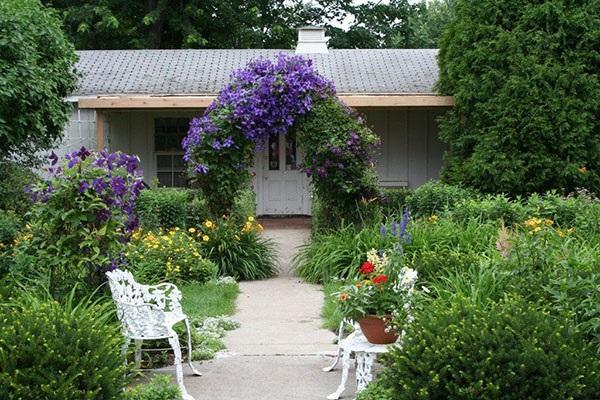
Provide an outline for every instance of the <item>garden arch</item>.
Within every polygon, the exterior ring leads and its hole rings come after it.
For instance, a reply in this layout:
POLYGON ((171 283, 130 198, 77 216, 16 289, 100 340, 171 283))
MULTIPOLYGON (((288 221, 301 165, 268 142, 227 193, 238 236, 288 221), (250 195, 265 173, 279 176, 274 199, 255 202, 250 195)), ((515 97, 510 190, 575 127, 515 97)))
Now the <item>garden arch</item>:
POLYGON ((324 215, 328 221, 357 220, 371 207, 378 195, 378 183, 374 167, 373 153, 380 140, 366 125, 361 117, 337 98, 333 83, 317 73, 310 60, 299 56, 291 56, 281 53, 275 60, 261 59, 255 60, 232 74, 232 81, 221 90, 216 100, 207 108, 202 116, 192 119, 188 134, 182 143, 185 153, 184 158, 206 198, 209 211, 216 216, 230 213, 235 197, 243 188, 248 187, 252 178, 248 167, 252 165, 256 150, 264 148, 270 137, 295 131, 299 148, 305 156, 300 169, 312 179, 312 186, 324 215))

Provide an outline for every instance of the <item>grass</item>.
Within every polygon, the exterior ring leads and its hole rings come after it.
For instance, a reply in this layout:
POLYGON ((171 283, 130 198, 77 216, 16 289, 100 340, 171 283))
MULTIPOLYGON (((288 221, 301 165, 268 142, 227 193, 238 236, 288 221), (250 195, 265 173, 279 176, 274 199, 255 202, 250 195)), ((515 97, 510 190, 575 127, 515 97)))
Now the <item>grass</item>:
POLYGON ((332 295, 334 293, 338 291, 343 284, 343 281, 332 281, 325 284, 323 289, 325 298, 321 313, 323 320, 323 328, 337 332, 339 325, 343 318, 343 316, 337 308, 336 302, 332 295))
POLYGON ((180 288, 182 292, 182 306, 185 313, 191 318, 203 319, 207 317, 212 317, 222 315, 232 315, 235 311, 235 302, 239 292, 238 286, 229 284, 221 285, 211 282, 203 284, 195 283, 183 285, 180 288))

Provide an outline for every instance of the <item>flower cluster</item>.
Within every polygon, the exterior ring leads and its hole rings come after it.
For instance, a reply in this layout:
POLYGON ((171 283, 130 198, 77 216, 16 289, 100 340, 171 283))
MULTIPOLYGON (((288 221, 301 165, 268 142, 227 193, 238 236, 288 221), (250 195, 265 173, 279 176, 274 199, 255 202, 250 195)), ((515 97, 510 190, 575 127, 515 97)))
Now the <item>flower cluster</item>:
POLYGON ((164 280, 177 281, 193 281, 204 282, 213 278, 218 271, 214 264, 203 257, 201 243, 208 241, 209 237, 198 230, 191 228, 187 231, 177 227, 172 229, 145 232, 141 229, 136 230, 132 235, 132 239, 126 248, 125 257, 130 268, 145 282, 151 282, 164 280))
POLYGON ((383 224, 380 227, 380 232, 382 236, 390 236, 397 239, 397 243, 396 248, 399 254, 403 252, 403 244, 411 243, 412 239, 411 234, 407 230, 408 225, 410 221, 410 215, 409 211, 406 206, 403 211, 401 222, 393 221, 392 222, 389 227, 383 224))
POLYGON ((534 217, 533 217, 523 222, 523 226, 525 226, 532 234, 540 231, 544 228, 547 227, 551 227, 554 223, 555 222, 549 219, 545 219, 534 217))
POLYGON ((358 276, 347 285, 343 286, 335 295, 342 313, 345 317, 355 320, 371 315, 376 315, 382 317, 394 316, 395 321, 407 319, 414 288, 418 275, 416 270, 406 267, 400 267, 398 255, 372 249, 366 253, 366 259, 358 269, 358 276))
POLYGON ((203 144, 217 151, 237 146, 232 134, 221 134, 225 129, 223 125, 235 126, 242 133, 244 138, 258 145, 262 145, 270 136, 288 132, 298 117, 311 111, 314 96, 323 97, 333 95, 335 91, 332 83, 315 72, 311 60, 296 56, 291 56, 281 53, 274 61, 263 59, 254 60, 245 67, 232 73, 232 82, 220 92, 215 102, 208 107, 203 116, 192 120, 188 134, 182 144, 185 151, 185 160, 192 163, 193 170, 200 173, 208 173, 210 167, 200 160, 196 160, 194 152, 195 148, 203 144))
POLYGON ((120 152, 109 153, 105 150, 98 152, 91 152, 83 146, 81 149, 67 154, 63 163, 59 164, 59 158, 53 151, 49 157, 50 164, 46 169, 52 179, 30 188, 32 198, 34 202, 47 203, 56 192, 60 186, 69 185, 75 188, 75 195, 80 196, 90 195, 101 198, 105 206, 96 211, 96 218, 101 221, 111 218, 116 211, 123 214, 126 220, 125 224, 128 231, 132 231, 137 227, 138 221, 134 211, 135 201, 143 188, 143 179, 142 172, 139 167, 140 163, 139 157, 120 152))

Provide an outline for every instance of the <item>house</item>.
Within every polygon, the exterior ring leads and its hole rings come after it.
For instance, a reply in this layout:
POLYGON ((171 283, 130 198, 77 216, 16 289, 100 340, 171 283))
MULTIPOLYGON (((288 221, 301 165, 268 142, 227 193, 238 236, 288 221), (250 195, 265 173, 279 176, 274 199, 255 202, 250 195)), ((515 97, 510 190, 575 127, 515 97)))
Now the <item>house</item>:
MULTIPOLYGON (((72 116, 66 130, 64 143, 58 151, 63 153, 81 147, 116 150, 139 155, 147 183, 156 180, 163 186, 183 186, 186 182, 180 142, 186 133, 189 119, 202 113, 228 81, 231 72, 260 57, 272 58, 282 50, 241 49, 237 50, 168 50, 80 51, 77 68, 81 75, 77 89, 69 99, 74 105, 72 116)), ((333 81, 342 100, 362 113, 371 127, 382 138, 377 167, 381 185, 388 187, 415 187, 437 176, 441 167, 445 145, 438 139, 436 118, 453 105, 452 97, 436 95, 433 89, 438 77, 437 50, 427 49, 367 49, 327 50, 324 29, 306 27, 300 29, 297 52, 313 59, 318 71, 333 81)), ((283 215, 310 214, 309 180, 297 169, 301 158, 292 136, 272 139, 267 148, 256 156, 254 185, 257 195, 257 215, 278 214, 283 215)))

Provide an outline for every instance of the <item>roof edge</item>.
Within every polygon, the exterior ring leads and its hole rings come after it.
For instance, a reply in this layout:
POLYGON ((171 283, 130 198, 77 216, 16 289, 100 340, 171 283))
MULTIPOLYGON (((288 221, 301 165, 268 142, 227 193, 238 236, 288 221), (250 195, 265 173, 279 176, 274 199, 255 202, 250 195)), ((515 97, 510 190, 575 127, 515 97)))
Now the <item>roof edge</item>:
MULTIPOLYGON (((163 96, 151 95, 112 95, 108 96, 88 96, 72 97, 73 101, 78 101, 78 108, 87 109, 185 109, 206 108, 216 99, 216 95, 167 95, 163 96)), ((450 96, 443 96, 435 94, 423 94, 338 94, 338 98, 351 107, 454 107, 454 98, 450 96)))

